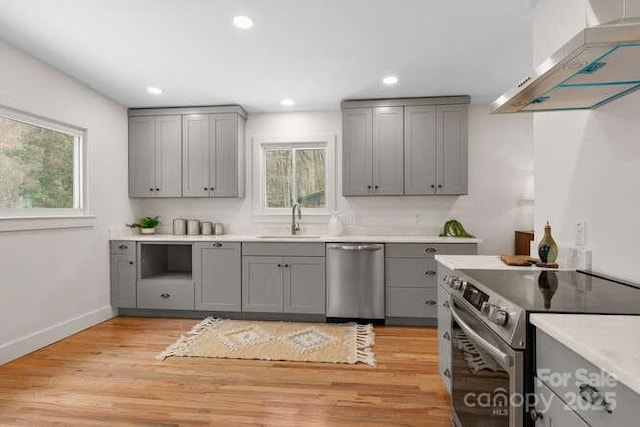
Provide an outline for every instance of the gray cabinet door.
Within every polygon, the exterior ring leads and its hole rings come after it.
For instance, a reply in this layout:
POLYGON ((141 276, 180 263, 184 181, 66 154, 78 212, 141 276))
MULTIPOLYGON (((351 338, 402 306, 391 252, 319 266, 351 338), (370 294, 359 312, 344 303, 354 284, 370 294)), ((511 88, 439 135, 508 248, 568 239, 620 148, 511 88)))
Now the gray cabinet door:
POLYGON ((238 119, 236 114, 216 114, 210 116, 210 177, 211 195, 214 197, 234 197, 238 195, 238 119))
POLYGON ((180 197, 182 194, 182 163, 181 159, 182 143, 182 119, 180 115, 172 116, 160 116, 156 117, 156 190, 155 192, 157 197, 180 197))
POLYGON ((402 195, 404 191, 404 177, 403 172, 404 168, 403 139, 404 128, 403 119, 403 107, 378 107, 373 110, 373 185, 374 195, 402 195))
POLYGON ((467 118, 467 105, 436 106, 436 155, 437 167, 436 178, 437 194, 444 195, 456 195, 467 194, 467 183, 468 163, 467 159, 468 141, 467 118))
POLYGON ((406 195, 427 195, 436 194, 436 106, 414 106, 404 108, 404 178, 405 182, 404 191, 406 195))
POLYGON ((365 195, 372 194, 373 187, 372 178, 372 161, 373 157, 372 148, 372 135, 373 111, 370 107, 360 109, 347 109, 342 111, 343 121, 343 157, 342 161, 343 165, 343 195, 348 196, 365 195))
POLYGON ((132 254, 128 255, 111 255, 110 275, 111 285, 111 303, 113 307, 122 308, 136 308, 136 270, 135 255, 132 254))
POLYGON ((183 142, 182 165, 183 180, 182 183, 182 192, 184 197, 208 197, 210 192, 210 177, 209 173, 210 169, 209 165, 210 159, 210 122, 209 115, 194 114, 183 116, 183 142))
POLYGON ((129 193, 130 197, 155 197, 156 179, 156 117, 130 117, 129 122, 129 193))
POLYGON ((326 306, 325 300, 326 294, 325 269, 325 257, 288 257, 284 259, 284 297, 283 301, 285 313, 325 314, 326 306))
POLYGON ((240 243, 216 242, 208 242, 206 243, 196 243, 194 247, 193 268, 195 283, 195 309, 200 310, 225 311, 241 311, 241 268, 242 270, 240 243))
POLYGON ((283 259, 276 257, 261 257, 243 257, 242 282, 242 311, 253 312, 282 312, 283 306, 283 259))

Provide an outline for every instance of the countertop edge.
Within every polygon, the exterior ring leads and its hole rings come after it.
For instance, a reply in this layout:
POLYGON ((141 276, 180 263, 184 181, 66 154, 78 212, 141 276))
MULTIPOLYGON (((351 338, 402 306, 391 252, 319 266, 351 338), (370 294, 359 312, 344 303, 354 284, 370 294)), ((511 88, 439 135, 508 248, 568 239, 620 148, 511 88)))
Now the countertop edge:
MULTIPOLYGON (((618 381, 626 386, 636 393, 640 395, 640 379, 613 360, 605 355, 600 351, 594 350, 587 344, 581 340, 562 330, 562 328, 551 323, 551 318, 559 319, 565 316, 595 316, 593 315, 571 314, 556 314, 534 313, 530 315, 530 322, 535 326, 583 358, 612 376, 618 381)), ((615 316, 618 317, 636 317, 634 316, 615 316)))
POLYGON ((306 237, 289 238, 285 236, 281 238, 262 238, 250 235, 235 235, 231 234, 223 235, 194 235, 190 236, 186 235, 179 236, 170 234, 155 234, 153 235, 134 235, 110 236, 109 241, 170 241, 203 242, 215 241, 263 243, 327 243, 350 242, 406 243, 430 244, 478 244, 482 243, 482 239, 472 238, 443 238, 435 236, 388 235, 352 235, 334 236, 306 237))

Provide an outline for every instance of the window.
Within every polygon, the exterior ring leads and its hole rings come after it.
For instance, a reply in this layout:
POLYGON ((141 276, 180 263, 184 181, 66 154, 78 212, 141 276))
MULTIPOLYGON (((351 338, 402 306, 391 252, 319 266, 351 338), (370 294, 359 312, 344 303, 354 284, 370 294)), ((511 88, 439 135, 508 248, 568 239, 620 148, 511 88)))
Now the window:
POLYGON ((83 214, 82 179, 82 144, 84 132, 80 129, 24 114, 10 109, 0 107, 0 215, 4 217, 47 215, 83 214))
POLYGON ((328 215, 334 208, 333 175, 333 151, 335 138, 331 136, 300 136, 290 137, 254 138, 255 161, 259 167, 254 169, 257 173, 257 179, 254 179, 254 188, 259 189, 256 201, 256 214, 273 215, 291 214, 291 208, 295 203, 299 204, 307 215, 328 215))

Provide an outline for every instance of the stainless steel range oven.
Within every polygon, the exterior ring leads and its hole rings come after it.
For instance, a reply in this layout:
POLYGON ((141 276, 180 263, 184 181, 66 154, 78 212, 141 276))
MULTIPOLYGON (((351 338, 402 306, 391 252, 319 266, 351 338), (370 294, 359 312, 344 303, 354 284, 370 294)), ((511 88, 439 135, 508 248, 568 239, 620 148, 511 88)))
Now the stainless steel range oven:
POLYGON ((523 396, 523 386, 522 382, 524 366, 523 352, 512 348, 497 334, 490 329, 477 315, 473 303, 454 295, 451 302, 452 332, 451 340, 452 344, 452 404, 454 415, 454 422, 457 426, 518 427, 522 426, 523 414, 523 406, 518 396, 523 396))

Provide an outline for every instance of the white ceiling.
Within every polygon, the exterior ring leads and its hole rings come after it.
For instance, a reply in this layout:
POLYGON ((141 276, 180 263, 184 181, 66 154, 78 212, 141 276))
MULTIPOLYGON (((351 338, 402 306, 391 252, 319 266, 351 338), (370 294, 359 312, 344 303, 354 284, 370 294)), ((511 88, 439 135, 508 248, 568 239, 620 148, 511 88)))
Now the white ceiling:
POLYGON ((474 103, 491 102, 531 69, 531 0, 221 0, 0 0, 0 38, 129 107, 197 105, 239 103, 252 112, 261 111, 336 109, 342 99, 409 96, 471 95, 474 103), (254 28, 245 32, 231 25, 234 15, 249 15, 255 22, 254 28), (389 73, 398 76, 400 82, 394 87, 383 86, 380 79, 389 73), (278 102, 287 96, 297 101, 294 107, 282 108, 278 102), (159 97, 146 93, 147 86, 158 86, 165 90, 159 97))

